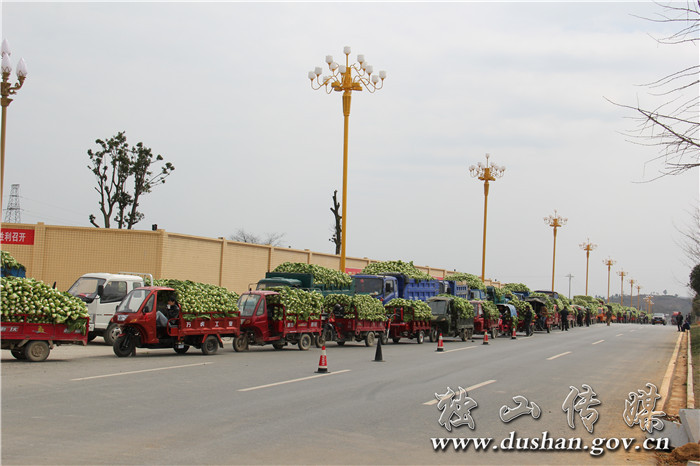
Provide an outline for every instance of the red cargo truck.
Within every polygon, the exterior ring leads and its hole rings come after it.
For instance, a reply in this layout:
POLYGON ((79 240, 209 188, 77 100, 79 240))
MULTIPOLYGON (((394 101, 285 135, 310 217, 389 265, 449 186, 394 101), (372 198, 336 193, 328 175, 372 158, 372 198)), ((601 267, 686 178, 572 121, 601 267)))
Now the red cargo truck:
POLYGON ((156 326, 157 311, 165 308, 168 300, 176 295, 175 289, 166 287, 150 286, 135 289, 124 298, 117 308, 111 321, 119 325, 121 331, 113 345, 114 353, 121 358, 135 354, 135 348, 172 348, 178 354, 185 354, 191 346, 200 349, 203 353, 209 355, 217 352, 218 348, 223 347, 222 337, 236 338, 240 332, 240 319, 238 315, 226 316, 224 312, 213 312, 201 314, 188 314, 187 309, 181 309, 178 317, 169 319, 167 327, 156 326))
POLYGON ((484 312, 483 301, 475 300, 470 302, 474 307, 475 318, 474 316, 474 334, 484 334, 489 333, 491 338, 494 339, 498 336, 499 328, 499 318, 491 318, 484 312))
POLYGON ((406 306, 392 306, 391 302, 385 306, 388 310, 394 312, 389 314, 389 336, 394 343, 398 343, 402 337, 411 339, 415 338, 418 344, 422 344, 426 335, 430 333, 431 324, 430 317, 424 320, 414 318, 414 308, 406 306))
POLYGON ((1 327, 1 349, 9 349, 16 359, 37 362, 44 361, 55 346, 66 344, 74 344, 87 345, 87 321, 85 326, 78 329, 71 329, 66 324, 34 323, 27 322, 29 316, 25 314, 17 314, 16 317, 21 318, 22 322, 2 322, 1 327))
POLYGON ((297 344, 299 349, 304 351, 309 349, 313 342, 319 347, 325 343, 322 334, 322 325, 321 316, 312 316, 307 319, 300 319, 281 304, 277 303, 279 293, 266 290, 247 291, 240 296, 238 303, 241 321, 240 335, 234 339, 233 346, 234 350, 238 352, 247 350, 250 345, 264 345, 271 344, 276 350, 280 350, 288 344, 297 344))

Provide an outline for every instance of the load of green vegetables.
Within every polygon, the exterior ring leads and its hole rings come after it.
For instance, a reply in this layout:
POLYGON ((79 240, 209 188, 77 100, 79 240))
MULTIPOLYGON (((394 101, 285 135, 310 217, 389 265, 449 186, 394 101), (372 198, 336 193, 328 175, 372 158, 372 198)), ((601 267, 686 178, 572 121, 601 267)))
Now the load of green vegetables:
POLYGON ((64 324, 72 331, 81 331, 84 335, 89 314, 85 302, 65 292, 59 291, 40 281, 34 279, 8 276, 1 279, 0 299, 2 304, 2 309, 1 313, 3 322, 21 322, 51 324, 64 324))
POLYGON ((394 298, 385 307, 389 314, 393 313, 397 309, 402 308, 404 309, 403 318, 404 322, 419 321, 430 321, 432 317, 432 312, 428 304, 422 301, 416 300, 408 300, 401 298, 394 298))
POLYGON ((21 264, 7 251, 2 250, 0 253, 0 265, 3 269, 14 270, 25 270, 25 266, 21 264))
POLYGON ((285 319, 282 306, 286 312, 286 320, 294 322, 320 318, 322 310, 323 298, 322 294, 316 291, 308 291, 297 288, 291 288, 286 286, 271 288, 278 293, 267 296, 268 310, 271 306, 273 310, 272 319, 279 320, 285 319))
POLYGON ((360 294, 352 296, 339 294, 332 294, 324 297, 323 302, 323 308, 325 312, 332 312, 336 304, 341 305, 344 313, 342 317, 350 319, 358 318, 362 320, 377 321, 385 321, 387 318, 384 307, 379 300, 367 295, 360 294))
POLYGON ((470 289, 477 289, 481 290, 486 291, 486 287, 484 283, 480 278, 475 275, 467 273, 462 273, 460 272, 458 273, 451 274, 445 277, 445 280, 448 280, 462 282, 466 282, 470 289))
POLYGON ((239 314, 237 303, 239 297, 236 293, 219 286, 185 280, 167 279, 154 280, 154 286, 170 287, 175 290, 177 300, 181 307, 184 320, 192 320, 196 318, 202 318, 206 319, 238 316, 239 314))
POLYGON ((350 275, 336 270, 313 264, 300 263, 296 262, 284 262, 276 267, 272 272, 287 273, 301 273, 313 275, 314 283, 337 288, 350 288, 352 281, 350 275))
POLYGON ((386 274, 393 273, 402 274, 410 278, 418 280, 433 280, 433 277, 426 273, 418 269, 414 266, 412 261, 408 262, 404 262, 400 260, 390 261, 370 263, 362 270, 362 274, 373 275, 386 274))
POLYGON ((474 307, 468 300, 460 297, 447 294, 441 294, 437 296, 453 298, 453 305, 457 312, 458 318, 463 319, 467 319, 475 317, 474 307))

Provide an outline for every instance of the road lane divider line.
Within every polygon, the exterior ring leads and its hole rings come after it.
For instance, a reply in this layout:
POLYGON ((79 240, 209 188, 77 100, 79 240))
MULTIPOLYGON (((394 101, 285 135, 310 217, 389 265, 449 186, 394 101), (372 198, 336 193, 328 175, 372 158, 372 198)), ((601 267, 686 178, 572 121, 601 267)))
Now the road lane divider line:
POLYGON ((294 379, 278 382, 247 388, 236 390, 240 392, 245 392, 255 390, 272 387, 296 382, 308 380, 316 378, 339 374, 348 372, 351 370, 348 369, 344 370, 337 371, 300 378, 294 379))
POLYGON ((606 340, 598 340, 600 341, 593 342, 592 345, 595 345, 603 342, 606 340))
POLYGON ((573 353, 570 351, 566 351, 568 352, 561 353, 551 357, 545 359, 552 360, 561 357, 565 355, 573 353))
POLYGON ((469 346, 471 347, 467 347, 455 349, 444 351, 441 353, 443 354, 451 352, 458 351, 466 350, 476 348, 476 346, 469 346))
POLYGON ((623 336, 623 334, 621 333, 619 334, 617 334, 616 337, 621 336, 623 336))
POLYGON ((174 369, 187 367, 191 367, 207 365, 213 364, 213 362, 204 362, 206 363, 201 363, 184 365, 172 366, 132 371, 101 375, 71 379, 71 381, 80 381, 94 379, 104 378, 142 373, 174 369))
MULTIPOLYGON (((492 383, 496 382, 496 380, 487 380, 487 381, 468 387, 465 390, 468 392, 492 383)), ((433 399, 433 400, 423 403, 423 405, 425 405, 429 406, 434 405, 438 403, 438 399, 433 399)), ((449 396, 445 396, 441 398, 441 401, 449 398, 449 396)))

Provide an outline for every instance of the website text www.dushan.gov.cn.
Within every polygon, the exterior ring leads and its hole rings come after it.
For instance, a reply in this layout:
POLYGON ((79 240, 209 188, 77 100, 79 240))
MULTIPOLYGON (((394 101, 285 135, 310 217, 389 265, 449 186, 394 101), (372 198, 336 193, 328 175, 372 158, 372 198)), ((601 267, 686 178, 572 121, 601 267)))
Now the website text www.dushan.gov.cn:
POLYGON ((511 431, 509 436, 499 443, 492 438, 486 437, 471 438, 457 437, 445 437, 431 438, 432 446, 435 451, 467 451, 471 450, 478 451, 560 451, 587 451, 592 456, 599 456, 608 451, 616 451, 620 449, 627 451, 633 450, 637 451, 664 450, 669 448, 669 438, 649 438, 638 444, 635 438, 598 437, 591 439, 590 444, 585 443, 583 439, 576 437, 569 438, 561 437, 550 437, 547 431, 543 432, 541 437, 518 437, 515 431, 511 431))

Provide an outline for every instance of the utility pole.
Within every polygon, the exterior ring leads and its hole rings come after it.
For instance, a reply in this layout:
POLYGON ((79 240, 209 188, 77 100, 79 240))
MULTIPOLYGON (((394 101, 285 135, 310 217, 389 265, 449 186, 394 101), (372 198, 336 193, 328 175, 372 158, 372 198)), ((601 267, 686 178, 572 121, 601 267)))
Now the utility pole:
POLYGON ((571 279, 575 277, 571 274, 569 274, 565 276, 569 278, 569 287, 568 298, 571 299, 571 279))

